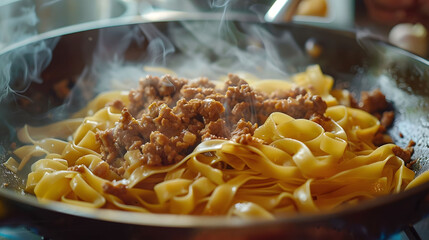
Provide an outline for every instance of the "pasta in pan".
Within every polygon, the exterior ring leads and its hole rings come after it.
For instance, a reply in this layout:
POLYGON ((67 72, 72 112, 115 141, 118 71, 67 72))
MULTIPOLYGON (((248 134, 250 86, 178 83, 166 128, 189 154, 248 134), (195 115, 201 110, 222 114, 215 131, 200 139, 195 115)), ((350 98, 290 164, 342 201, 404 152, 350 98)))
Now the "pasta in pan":
MULTIPOLYGON (((130 131, 131 123, 142 125, 144 119, 151 115, 139 112, 129 115, 125 108, 133 109, 128 93, 114 92, 100 95, 72 120, 56 123, 55 129, 68 129, 62 132, 47 133, 52 126, 37 128, 25 126, 19 133, 19 139, 26 144, 14 151, 14 155, 20 160, 18 171, 34 157, 41 158, 32 165, 26 184, 26 191, 33 194, 42 202, 49 200, 93 208, 107 208, 141 212, 205 215, 223 215, 244 218, 271 218, 283 214, 326 211, 383 195, 400 192, 408 187, 428 180, 427 173, 414 180, 414 172, 408 169, 396 151, 398 147, 390 142, 377 147, 373 142, 379 132, 381 122, 368 112, 350 106, 345 95, 332 92, 333 79, 322 74, 318 66, 311 66, 306 72, 296 75, 293 82, 286 82, 275 85, 286 90, 298 86, 310 93, 311 99, 320 95, 326 107, 321 115, 297 117, 287 111, 275 111, 264 117, 258 118, 260 126, 248 131, 252 127, 236 129, 229 139, 213 133, 197 142, 190 127, 180 131, 183 141, 176 141, 174 146, 190 143, 172 154, 166 154, 160 162, 156 162, 157 157, 147 158, 145 150, 154 146, 164 152, 170 150, 171 142, 161 142, 160 146, 151 141, 162 141, 161 137, 155 139, 154 132, 163 132, 151 129, 150 138, 151 144, 141 143, 135 148, 138 139, 145 139, 141 131, 131 146, 106 143, 124 123, 128 115, 131 120, 126 131, 130 131), (245 130, 245 134, 234 137, 235 132, 245 130), (121 103, 107 104, 119 99, 121 103), (120 150, 112 151, 113 146, 120 150)), ((256 81, 252 86, 263 94, 272 91, 266 81, 256 81)), ((299 97, 289 97, 276 104, 296 102, 309 105, 308 101, 301 101, 299 97)), ((176 107, 171 110, 164 103, 157 105, 157 111, 175 112, 176 107)), ((216 97, 209 98, 198 103, 200 107, 207 103, 213 105, 216 97)), ((222 112, 224 117, 234 118, 234 110, 222 112)), ((229 87, 227 92, 233 88, 244 88, 243 84, 229 87)), ((252 109, 254 118, 255 112, 262 113, 256 108, 252 109)), ((243 124, 240 120, 233 125, 243 124)), ((162 124, 166 124, 164 120, 159 120, 162 124)), ((260 105, 261 109, 268 105, 260 105)))

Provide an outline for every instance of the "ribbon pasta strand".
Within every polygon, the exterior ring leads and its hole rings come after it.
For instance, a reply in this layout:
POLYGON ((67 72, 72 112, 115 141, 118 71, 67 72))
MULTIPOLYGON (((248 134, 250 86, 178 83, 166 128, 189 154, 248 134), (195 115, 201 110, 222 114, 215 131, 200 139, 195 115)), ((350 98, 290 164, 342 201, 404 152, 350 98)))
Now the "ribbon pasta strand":
POLYGON ((69 204, 95 208, 110 208, 128 211, 200 215, 221 215, 244 218, 272 218, 277 215, 301 212, 317 212, 331 209, 387 194, 396 193, 426 181, 429 177, 426 172, 414 181, 414 172, 404 166, 404 162, 393 153, 393 143, 377 147, 372 142, 380 124, 375 117, 363 111, 340 105, 330 94, 333 79, 322 75, 319 68, 315 67, 295 77, 295 83, 301 86, 314 85, 312 91, 322 96, 330 104, 325 114, 331 120, 323 126, 307 119, 297 119, 279 112, 272 113, 253 135, 262 142, 253 144, 243 144, 227 140, 209 140, 201 142, 190 154, 177 163, 166 166, 148 166, 141 163, 141 151, 128 150, 123 157, 127 167, 122 175, 112 170, 101 157, 100 145, 96 139, 97 132, 113 127, 120 118, 120 112, 105 104, 112 99, 121 99, 127 104, 126 95, 122 92, 115 92, 102 95, 89 104, 87 108, 76 114, 77 120, 68 120, 56 123, 55 127, 73 130, 57 133, 51 138, 36 137, 40 131, 26 126, 19 131, 20 140, 27 144, 15 150, 14 154, 21 159, 19 170, 34 157, 41 158, 33 163, 27 179, 26 191, 36 195, 40 201, 59 201, 69 204))

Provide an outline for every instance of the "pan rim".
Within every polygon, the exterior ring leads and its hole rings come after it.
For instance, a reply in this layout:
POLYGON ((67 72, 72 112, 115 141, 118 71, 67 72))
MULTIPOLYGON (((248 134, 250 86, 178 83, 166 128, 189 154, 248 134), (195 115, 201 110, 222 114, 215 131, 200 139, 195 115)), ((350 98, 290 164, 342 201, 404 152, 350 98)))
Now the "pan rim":
POLYGON ((0 188, 0 197, 10 200, 27 205, 41 209, 74 216, 78 217, 115 223, 145 226, 184 228, 234 228, 254 226, 264 226, 272 224, 301 223, 319 223, 331 219, 356 214, 365 210, 369 210, 377 208, 383 205, 394 203, 407 198, 412 195, 417 195, 424 194, 428 197, 429 189, 429 182, 425 183, 397 194, 391 194, 377 197, 377 198, 364 201, 356 205, 329 211, 324 211, 316 213, 300 213, 289 216, 278 216, 273 219, 247 219, 229 218, 225 216, 199 216, 171 214, 143 213, 117 210, 89 208, 71 205, 64 203, 55 201, 39 202, 36 197, 28 194, 20 194, 12 190, 0 188))
MULTIPOLYGON (((396 202, 415 194, 429 194, 429 182, 397 194, 393 194, 379 197, 376 199, 365 201, 358 205, 354 206, 327 212, 307 214, 302 213, 292 216, 279 217, 272 220, 264 220, 260 219, 246 220, 222 217, 206 216, 189 216, 169 214, 158 214, 136 213, 116 210, 100 209, 90 209, 82 207, 71 206, 67 204, 58 202, 49 202, 49 204, 43 204, 37 201, 34 196, 24 196, 12 190, 0 188, 0 197, 4 198, 35 207, 47 210, 70 215, 104 221, 127 224, 163 227, 188 228, 230 228, 256 226, 264 226, 268 224, 278 223, 280 224, 293 222, 298 223, 303 223, 320 222, 335 217, 353 214, 365 210, 373 209, 385 204, 396 202)), ((159 16, 155 16, 152 18, 132 18, 128 17, 110 21, 82 24, 52 31, 44 33, 14 44, 0 51, 0 56, 23 46, 40 41, 75 33, 98 29, 106 27, 111 27, 134 24, 168 22, 174 19, 174 21, 184 21, 201 20, 201 16, 187 17, 181 12, 172 12, 173 15, 159 16), (184 17, 178 20, 178 16, 184 17), (158 21, 154 21, 157 17, 158 21)), ((371 39, 400 51, 425 65, 429 65, 428 61, 413 54, 377 39, 371 39)), ((330 29, 325 30, 348 36, 352 38, 355 36, 354 32, 342 31, 330 29)), ((207 19, 207 15, 204 13, 205 20, 218 20, 219 14, 215 13, 211 18, 207 19)), ((323 27, 310 26, 298 24, 293 25, 309 28, 324 29, 323 27)), ((250 21, 247 19, 246 23, 258 23, 250 21)), ((281 24, 276 24, 268 23, 271 25, 283 25, 281 24)))

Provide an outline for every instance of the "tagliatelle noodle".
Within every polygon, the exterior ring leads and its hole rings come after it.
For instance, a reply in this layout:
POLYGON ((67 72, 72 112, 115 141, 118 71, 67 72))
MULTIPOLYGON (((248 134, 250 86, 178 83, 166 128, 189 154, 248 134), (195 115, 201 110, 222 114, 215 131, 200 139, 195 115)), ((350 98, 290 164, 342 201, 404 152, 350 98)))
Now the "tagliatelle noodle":
MULTIPOLYGON (((417 185, 427 180, 427 173, 413 181, 415 173, 404 166, 404 162, 393 153, 393 143, 377 147, 371 142, 380 125, 375 117, 363 111, 338 104, 337 100, 330 95, 333 79, 322 74, 319 67, 313 66, 303 73, 296 75, 293 83, 285 83, 286 88, 296 85, 306 87, 313 86, 312 91, 322 96, 329 104, 325 115, 333 120, 322 126, 307 119, 295 119, 283 113, 274 113, 254 132, 254 137, 264 140, 265 144, 258 143, 246 145, 227 140, 210 140, 201 142, 193 152, 176 164, 159 167, 144 165, 140 162, 142 152, 135 150, 127 151, 124 157, 128 167, 122 177, 110 170, 109 166, 101 157, 100 146, 96 139, 96 133, 111 127, 119 120, 121 112, 105 104, 119 98, 128 104, 123 91, 100 95, 75 117, 90 115, 77 121, 69 120, 56 123, 56 128, 66 128, 70 130, 52 138, 34 138, 42 129, 26 127, 20 130, 19 139, 27 144, 15 150, 14 154, 21 159, 20 169, 33 157, 43 157, 34 163, 28 176, 26 191, 34 194, 42 202, 49 200, 93 208, 108 208, 142 212, 205 215, 223 215, 244 218, 272 218, 277 215, 331 210, 341 206, 383 195, 400 192, 409 186, 417 185), (120 192, 109 192, 109 186, 119 186, 120 192), (73 133, 69 142, 57 138, 68 139, 69 132, 73 133)), ((264 85, 256 82, 255 88, 264 91, 264 85)))

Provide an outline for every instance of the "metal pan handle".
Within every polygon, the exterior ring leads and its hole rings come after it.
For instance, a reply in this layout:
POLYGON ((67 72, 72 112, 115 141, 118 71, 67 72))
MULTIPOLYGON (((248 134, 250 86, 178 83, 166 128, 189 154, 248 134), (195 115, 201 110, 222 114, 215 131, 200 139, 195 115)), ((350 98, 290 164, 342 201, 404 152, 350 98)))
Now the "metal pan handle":
POLYGON ((274 2, 274 3, 265 15, 263 19, 267 22, 277 22, 275 23, 284 22, 290 22, 295 14, 299 4, 302 0, 278 0, 274 2))

